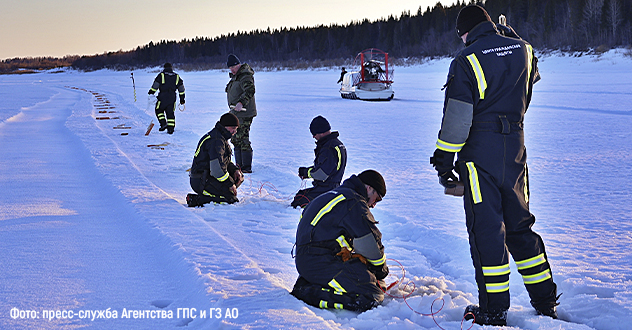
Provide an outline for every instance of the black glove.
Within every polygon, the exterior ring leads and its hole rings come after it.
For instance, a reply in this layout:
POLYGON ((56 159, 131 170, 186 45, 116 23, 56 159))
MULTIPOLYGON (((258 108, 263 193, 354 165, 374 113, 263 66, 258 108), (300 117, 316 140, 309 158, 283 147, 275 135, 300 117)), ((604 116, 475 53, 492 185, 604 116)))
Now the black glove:
POLYGON ((497 30, 501 33, 500 34, 505 36, 508 37, 519 39, 521 39, 521 37, 517 35, 517 33, 513 29, 512 27, 508 25, 504 25, 497 23, 496 26, 497 30))
POLYGON ((301 179, 305 179, 309 178, 309 176, 308 174, 309 168, 305 167, 299 167, 298 171, 298 175, 301 179))
POLYGON ((155 92, 156 91, 149 90, 148 93, 149 95, 153 95, 155 92))
POLYGON ((447 152, 440 149, 436 149, 434 153, 433 157, 430 158, 430 162, 434 167, 440 176, 447 172, 451 172, 454 168, 454 157, 455 153, 451 152, 447 152))
POLYGON ((453 170, 449 171, 439 175, 439 182, 443 187, 448 188, 452 188, 456 187, 456 183, 458 180, 453 171, 451 171, 453 170))
POLYGON ((185 104, 185 100, 183 95, 180 99, 180 104, 183 105, 185 104))

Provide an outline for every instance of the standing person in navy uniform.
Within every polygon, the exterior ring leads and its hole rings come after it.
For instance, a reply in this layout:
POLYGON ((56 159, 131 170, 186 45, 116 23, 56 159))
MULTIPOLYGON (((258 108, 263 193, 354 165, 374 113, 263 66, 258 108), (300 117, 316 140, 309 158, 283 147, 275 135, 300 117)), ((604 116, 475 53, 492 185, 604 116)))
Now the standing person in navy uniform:
POLYGON ((148 93, 148 94, 152 95, 157 91, 159 91, 155 108, 155 112, 160 125, 159 131, 163 131, 166 129, 169 134, 173 134, 175 127, 175 113, 176 91, 179 93, 180 104, 185 105, 185 90, 183 81, 177 73, 173 72, 172 63, 165 63, 163 71, 156 77, 148 93))
POLYGON ((340 134, 336 131, 332 132, 329 122, 323 116, 317 116, 312 121, 310 125, 310 132, 316 141, 315 158, 313 165, 308 167, 299 167, 298 174, 301 179, 313 179, 313 187, 304 189, 298 191, 291 204, 292 207, 304 207, 312 200, 321 194, 339 186, 343 178, 347 160, 347 154, 346 149, 342 142, 338 139, 340 134))
POLYGON ((493 24, 488 14, 481 6, 471 5, 460 10, 456 25, 458 35, 467 46, 456 55, 450 66, 446 85, 442 124, 432 162, 444 187, 453 188, 456 180, 455 169, 465 186, 464 203, 471 255, 474 264, 479 296, 479 305, 468 305, 465 311, 465 319, 474 318, 476 323, 483 325, 506 325, 507 311, 510 307, 509 286, 509 255, 513 257, 530 297, 532 305, 538 314, 557 318, 556 308, 558 296, 542 238, 531 229, 536 218, 529 210, 529 187, 526 149, 524 145, 523 119, 530 102, 534 83, 540 79, 535 56, 531 45, 517 36, 511 27, 493 24), (454 153, 458 153, 456 169, 454 165, 454 153))

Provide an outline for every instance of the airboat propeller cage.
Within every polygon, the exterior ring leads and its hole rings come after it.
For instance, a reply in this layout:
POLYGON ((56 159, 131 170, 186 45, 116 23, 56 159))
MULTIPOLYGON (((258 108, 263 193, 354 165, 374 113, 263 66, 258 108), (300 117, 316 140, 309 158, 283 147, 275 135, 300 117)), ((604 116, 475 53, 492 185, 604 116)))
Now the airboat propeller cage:
POLYGON ((394 98, 394 93, 392 89, 393 78, 392 77, 392 69, 389 69, 389 60, 388 53, 376 48, 369 48, 357 54, 354 63, 354 67, 360 67, 359 71, 348 72, 344 75, 342 84, 340 90, 341 97, 348 99, 357 99, 371 101, 389 101, 394 98))
POLYGON ((388 53, 376 48, 369 48, 359 53, 355 58, 354 65, 359 61, 361 68, 361 78, 360 82, 375 82, 391 84, 394 82, 389 77, 388 53), (379 70, 377 77, 373 74, 374 70, 379 70), (384 65, 385 69, 382 72, 380 65, 384 65))

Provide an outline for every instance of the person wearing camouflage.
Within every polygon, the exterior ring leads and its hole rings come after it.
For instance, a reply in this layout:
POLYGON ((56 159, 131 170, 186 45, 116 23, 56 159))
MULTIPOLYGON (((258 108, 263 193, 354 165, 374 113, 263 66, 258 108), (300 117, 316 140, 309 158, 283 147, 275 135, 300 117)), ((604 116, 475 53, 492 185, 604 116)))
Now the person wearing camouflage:
POLYGON ((244 173, 252 173, 252 161, 253 151, 249 137, 250 129, 253 119, 257 114, 255 98, 254 70, 246 63, 242 64, 235 54, 229 54, 227 61, 227 65, 230 71, 229 75, 231 79, 226 86, 225 90, 229 107, 231 113, 237 116, 239 120, 239 127, 237 133, 230 139, 235 148, 235 159, 236 163, 244 173))

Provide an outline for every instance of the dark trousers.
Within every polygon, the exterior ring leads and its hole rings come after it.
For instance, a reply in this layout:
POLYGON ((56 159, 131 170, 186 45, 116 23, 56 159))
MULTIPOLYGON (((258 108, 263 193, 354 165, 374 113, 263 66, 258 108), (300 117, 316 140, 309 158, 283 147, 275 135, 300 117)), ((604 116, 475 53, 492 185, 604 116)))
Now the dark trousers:
POLYGON ((172 131, 175 127, 175 112, 174 114, 175 106, 175 102, 169 103, 158 101, 155 110, 156 116, 159 122, 161 127, 167 127, 168 130, 172 131))
POLYGON ((479 294, 479 302, 481 309, 491 311, 506 310, 510 307, 509 284, 509 254, 513 257, 531 299, 531 304, 535 307, 554 306, 556 299, 556 286, 553 279, 542 238, 531 229, 536 218, 529 210, 529 200, 528 171, 526 163, 526 150, 523 144, 522 131, 505 134, 491 132, 471 133, 467 143, 473 146, 459 154, 458 171, 465 186, 464 205, 472 259, 474 264, 479 294), (482 145, 486 147, 476 148, 482 145))
POLYGON ((190 184, 193 190, 199 195, 198 200, 199 204, 206 204, 212 202, 222 204, 231 204, 239 202, 238 198, 227 189, 218 189, 217 186, 212 183, 211 180, 217 181, 213 178, 209 178, 203 179, 203 177, 190 177, 190 184))
POLYGON ((309 247, 299 247, 295 258, 296 266, 300 276, 295 285, 291 294, 310 305, 322 308, 344 309, 358 311, 364 311, 377 306, 383 301, 385 295, 378 285, 384 286, 382 281, 378 281, 375 275, 360 260, 355 258, 346 262, 326 249, 309 247))

